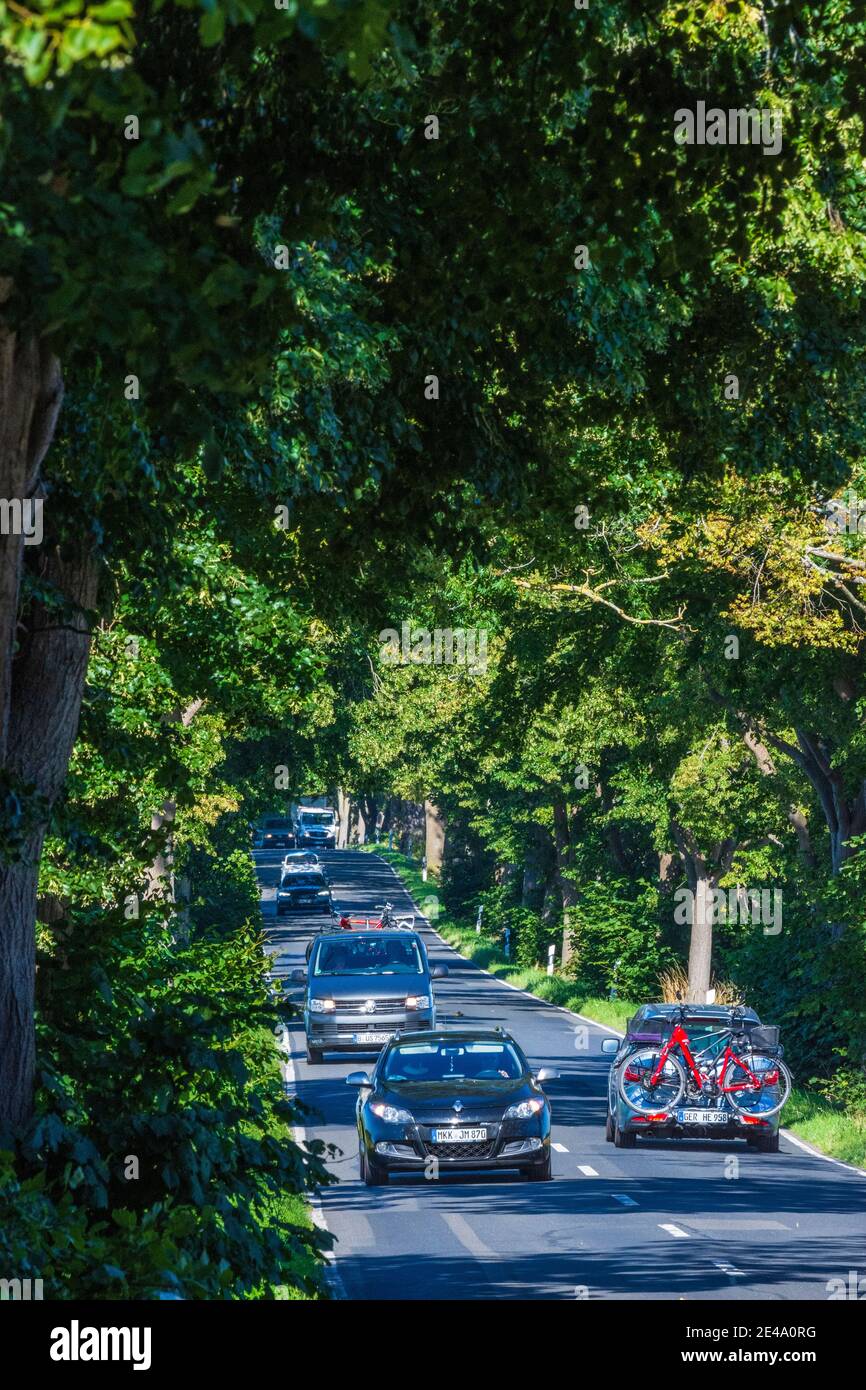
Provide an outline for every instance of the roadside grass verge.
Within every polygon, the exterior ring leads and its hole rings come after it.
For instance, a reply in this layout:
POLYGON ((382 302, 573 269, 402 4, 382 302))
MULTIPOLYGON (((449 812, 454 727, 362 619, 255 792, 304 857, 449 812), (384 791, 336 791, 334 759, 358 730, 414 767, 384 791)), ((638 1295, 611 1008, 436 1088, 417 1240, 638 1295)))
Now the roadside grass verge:
MULTIPOLYGON (((582 987, 579 981, 571 981, 559 975, 549 977, 544 970, 515 964, 507 960, 498 942, 483 932, 477 933, 472 925, 454 918, 444 905, 433 880, 424 883, 419 865, 401 853, 381 845, 364 845, 361 850, 378 854, 392 866, 417 903, 424 906, 424 899, 435 899, 438 905, 436 912, 424 911, 441 936, 464 956, 493 976, 545 1000, 583 1015, 593 1021, 622 1033, 628 1019, 642 1001, 597 997, 582 987)), ((866 1114, 827 1100, 814 1090, 795 1086, 783 1115, 784 1128, 827 1155, 866 1169, 866 1114)))

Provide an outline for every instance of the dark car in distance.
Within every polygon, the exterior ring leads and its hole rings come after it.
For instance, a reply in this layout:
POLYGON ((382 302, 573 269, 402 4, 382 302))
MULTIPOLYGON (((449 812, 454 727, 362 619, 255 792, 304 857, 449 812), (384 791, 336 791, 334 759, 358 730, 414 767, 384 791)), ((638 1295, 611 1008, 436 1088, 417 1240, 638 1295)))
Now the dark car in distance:
POLYGON ((385 1047, 371 1076, 361 1071, 348 1074, 347 1084, 360 1087, 356 1111, 361 1179, 369 1186, 384 1185, 392 1172, 414 1172, 433 1177, 449 1172, 518 1170, 531 1181, 551 1180, 551 1111, 541 1083, 558 1078, 558 1071, 547 1067, 534 1071, 515 1040, 499 1028, 399 1034, 385 1047))
POLYGON ((277 916, 282 915, 291 911, 321 912, 332 914, 333 910, 332 896, 326 877, 320 869, 284 868, 277 891, 277 916))
POLYGON ((319 1064, 325 1051, 378 1051, 398 1029, 432 1029, 435 1025, 433 979, 447 975, 447 966, 430 967, 423 941, 416 932, 397 927, 393 930, 324 932, 314 940, 306 970, 296 969, 290 978, 306 984, 304 1012, 308 1062, 319 1064))
POLYGON ((271 817, 265 820, 262 827, 262 848, 268 849, 280 847, 291 848, 296 844, 294 825, 290 818, 271 817))

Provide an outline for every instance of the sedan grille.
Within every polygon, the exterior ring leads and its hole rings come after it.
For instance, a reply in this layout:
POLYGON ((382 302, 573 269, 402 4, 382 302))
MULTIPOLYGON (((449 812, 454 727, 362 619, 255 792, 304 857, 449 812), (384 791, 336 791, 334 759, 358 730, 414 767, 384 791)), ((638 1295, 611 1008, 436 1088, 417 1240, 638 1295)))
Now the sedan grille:
POLYGON ((429 1143, 425 1146, 429 1155, 444 1159, 487 1159, 491 1157, 494 1145, 489 1141, 471 1143, 429 1143))

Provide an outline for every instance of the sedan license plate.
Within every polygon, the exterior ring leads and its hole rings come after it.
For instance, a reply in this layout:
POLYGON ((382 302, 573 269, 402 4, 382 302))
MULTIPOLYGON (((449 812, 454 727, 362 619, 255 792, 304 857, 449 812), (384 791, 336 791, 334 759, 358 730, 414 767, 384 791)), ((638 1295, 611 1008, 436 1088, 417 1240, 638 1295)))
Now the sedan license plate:
POLYGON ((431 1143, 470 1143, 484 1141, 488 1137, 486 1128, 443 1128, 431 1129, 431 1143))
POLYGON ((724 1111, 716 1110, 708 1110, 682 1109, 677 1111, 678 1122, 682 1124, 707 1125, 728 1123, 729 1117, 724 1111))
POLYGON ((383 1044, 389 1041, 392 1035, 387 1032, 366 1032, 353 1034, 355 1044, 383 1044))

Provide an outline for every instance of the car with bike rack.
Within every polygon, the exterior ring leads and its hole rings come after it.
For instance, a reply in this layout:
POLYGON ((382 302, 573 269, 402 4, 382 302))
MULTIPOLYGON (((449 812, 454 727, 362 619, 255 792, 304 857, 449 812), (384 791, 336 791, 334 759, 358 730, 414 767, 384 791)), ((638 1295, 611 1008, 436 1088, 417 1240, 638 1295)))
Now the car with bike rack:
POLYGON ((623 1039, 603 1039, 602 1053, 613 1057, 609 1075, 606 1139, 619 1148, 635 1148, 638 1136, 688 1138, 744 1139, 750 1147, 762 1152, 778 1152, 780 1113, 791 1092, 791 1077, 784 1060, 777 1027, 763 1024, 754 1009, 743 1006, 677 1004, 643 1004, 629 1021, 623 1039))

